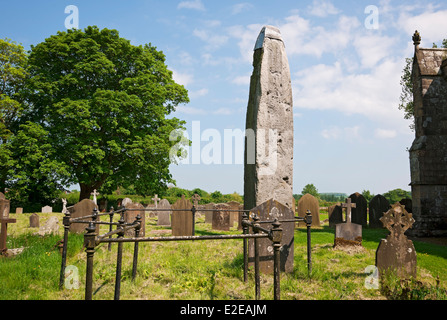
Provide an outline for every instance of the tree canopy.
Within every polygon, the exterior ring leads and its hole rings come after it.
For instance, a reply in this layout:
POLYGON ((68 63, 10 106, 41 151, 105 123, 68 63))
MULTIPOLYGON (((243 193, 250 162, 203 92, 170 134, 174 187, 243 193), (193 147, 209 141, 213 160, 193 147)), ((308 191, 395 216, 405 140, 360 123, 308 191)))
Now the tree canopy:
MULTIPOLYGON (((136 46, 120 36, 117 30, 101 29, 91 25, 83 30, 73 29, 58 33, 31 47, 28 58, 27 71, 28 75, 22 96, 25 102, 20 121, 22 127, 46 138, 39 140, 39 151, 46 150, 41 156, 61 170, 51 173, 65 185, 79 183, 81 189, 80 200, 87 198, 94 189, 110 192, 120 186, 133 186, 138 193, 144 195, 162 192, 173 180, 168 168, 171 163, 170 150, 177 142, 169 139, 172 131, 184 130, 184 122, 170 115, 179 104, 189 102, 187 91, 184 87, 174 82, 171 71, 166 67, 164 54, 151 44, 136 46)), ((32 135, 24 135, 21 140, 32 139, 32 135)))

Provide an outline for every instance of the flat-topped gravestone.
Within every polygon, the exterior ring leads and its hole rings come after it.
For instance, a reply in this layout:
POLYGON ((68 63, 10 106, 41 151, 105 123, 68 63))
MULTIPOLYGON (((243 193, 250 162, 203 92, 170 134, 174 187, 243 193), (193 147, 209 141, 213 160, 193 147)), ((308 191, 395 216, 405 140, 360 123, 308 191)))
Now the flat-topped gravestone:
POLYGON ((352 223, 359 224, 363 226, 367 226, 367 202, 363 195, 357 192, 352 194, 348 197, 351 199, 352 203, 355 203, 356 206, 352 208, 352 212, 351 221, 352 223))
POLYGON ((378 194, 372 198, 369 203, 369 227, 372 228, 382 228, 383 226, 382 222, 380 220, 384 213, 388 211, 390 209, 390 205, 388 200, 382 195, 378 194))
MULTIPOLYGON (((130 210, 125 211, 124 215, 124 219, 125 223, 131 223, 135 222, 138 215, 140 215, 141 219, 141 226, 138 237, 144 237, 145 235, 145 218, 146 214, 144 209, 145 209, 143 205, 139 203, 129 203, 126 207, 126 209, 132 209, 130 210)), ((135 237, 135 229, 133 228, 129 228, 131 229, 126 230, 125 235, 127 237, 135 237)))
POLYGON ((383 224, 390 232, 386 239, 382 239, 376 251, 376 266, 379 272, 379 277, 388 272, 394 273, 400 278, 416 277, 417 271, 417 263, 416 252, 413 243, 404 234, 407 229, 411 228, 415 221, 412 216, 412 214, 406 211, 404 205, 397 202, 386 212, 380 220, 383 224))
POLYGON ((38 228, 40 226, 39 221, 39 216, 35 213, 34 213, 30 215, 29 220, 29 227, 32 228, 38 228))
POLYGON ((264 26, 259 34, 254 48, 253 61, 253 70, 250 81, 250 87, 246 118, 246 139, 244 159, 244 209, 249 210, 272 198, 292 209, 293 189, 293 103, 290 71, 284 43, 279 29, 272 26, 264 26))
MULTIPOLYGON (((66 209, 70 212, 70 217, 71 219, 84 217, 92 215, 95 208, 97 209, 97 205, 93 201, 89 199, 84 199, 73 206, 66 209)), ((83 233, 87 227, 89 223, 71 223, 70 226, 69 231, 73 233, 83 233)), ((80 219, 83 221, 91 221, 93 218, 80 219)), ((96 232, 99 233, 99 223, 96 227, 96 232)), ((101 220, 98 216, 97 221, 101 220)))
MULTIPOLYGON (((298 216, 302 218, 306 217, 306 213, 308 209, 311 213, 312 217, 312 222, 311 226, 314 227, 320 227, 319 208, 319 203, 317 198, 312 195, 308 193, 304 195, 299 199, 297 208, 298 216)), ((298 225, 300 227, 306 227, 306 223, 304 222, 299 222, 298 225)))
POLYGON ((213 211, 209 211, 209 210, 213 210, 215 204, 213 203, 207 203, 209 204, 205 204, 205 209, 208 211, 205 211, 205 223, 212 223, 213 211))
MULTIPOLYGON (((231 211, 230 214, 230 228, 233 227, 235 222, 239 224, 239 220, 240 212, 235 211, 231 211)), ((231 201, 226 203, 229 207, 230 210, 240 210, 240 208, 241 204, 239 202, 235 201, 231 201)))
POLYGON ((229 231, 230 229, 230 211, 229 213, 230 205, 221 203, 219 204, 214 205, 214 208, 212 220, 212 229, 214 230, 218 230, 229 231))
POLYGON ((16 210, 16 214, 22 214, 23 212, 23 208, 19 207, 17 207, 16 210))
MULTIPOLYGON (((260 219, 260 221, 266 221, 273 222, 277 217, 279 221, 284 220, 294 219, 294 213, 290 208, 275 200, 271 199, 250 210, 250 216, 256 214, 260 219)), ((284 222, 280 225, 283 230, 283 234, 281 242, 280 259, 280 270, 289 273, 293 271, 294 247, 294 238, 295 222, 284 222)), ((267 274, 273 273, 273 251, 272 242, 267 238, 258 239, 259 249, 260 271, 267 274)), ((249 264, 254 264, 254 240, 250 238, 248 242, 249 244, 249 264)), ((261 227, 271 229, 271 224, 267 223, 261 225, 261 227)))
POLYGON ((44 206, 43 208, 42 206, 41 212, 44 213, 52 213, 52 207, 50 206, 44 206))
POLYGON ((329 223, 329 227, 334 227, 337 225, 335 224, 343 223, 343 212, 341 204, 337 204, 330 206, 328 209, 329 223))
POLYGON ((191 210, 194 205, 182 194, 182 198, 177 200, 174 204, 171 205, 171 209, 176 209, 172 211, 171 220, 172 236, 190 236, 194 235, 193 214, 191 210), (178 209, 179 211, 174 211, 178 209))
POLYGON ((171 209, 171 205, 167 199, 162 199, 158 204, 158 209, 162 209, 164 210, 168 209, 170 210, 168 211, 158 211, 157 214, 158 218, 157 225, 164 226, 170 226, 171 224, 170 217, 172 212, 170 209, 171 209))
POLYGON ((335 233, 334 247, 359 246, 361 246, 362 240, 362 227, 360 224, 352 223, 351 220, 351 213, 352 208, 355 208, 356 204, 351 202, 351 198, 347 198, 345 203, 342 204, 342 208, 346 208, 346 222, 342 223, 336 224, 335 233))

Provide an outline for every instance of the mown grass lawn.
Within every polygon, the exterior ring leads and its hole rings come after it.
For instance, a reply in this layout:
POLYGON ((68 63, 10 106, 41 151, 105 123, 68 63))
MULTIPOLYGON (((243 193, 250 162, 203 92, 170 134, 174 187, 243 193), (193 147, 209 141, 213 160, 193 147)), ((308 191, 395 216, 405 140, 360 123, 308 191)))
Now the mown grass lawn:
MULTIPOLYGON (((363 247, 359 250, 337 250, 333 248, 334 230, 324 225, 320 228, 312 229, 312 273, 308 274, 307 266, 306 233, 304 228, 296 228, 295 234, 294 272, 287 274, 281 273, 281 300, 337 300, 394 299, 409 298, 402 293, 402 288, 418 292, 411 298, 426 299, 447 299, 447 250, 445 246, 414 241, 418 262, 418 281, 402 283, 395 280, 387 290, 369 289, 365 284, 373 275, 369 268, 375 264, 375 251, 381 238, 386 237, 387 230, 363 228, 363 247)), ((254 274, 250 269, 248 282, 243 282, 243 265, 242 240, 214 240, 210 241, 152 242, 140 243, 138 273, 135 281, 131 281, 133 244, 124 244, 123 266, 121 290, 121 300, 143 299, 148 300, 217 300, 254 299, 254 274)), ((58 290, 61 257, 56 244, 62 238, 62 234, 42 237, 32 234, 39 229, 28 228, 28 214, 17 215, 17 223, 9 226, 8 248, 26 247, 22 253, 14 257, 0 257, 0 299, 37 300, 84 300, 85 280, 85 253, 83 249, 83 235, 70 235, 67 265, 77 270, 79 278, 79 288, 73 287, 73 282, 67 282, 71 289, 58 290)), ((112 300, 114 292, 116 259, 116 243, 110 252, 106 244, 102 244, 96 249, 94 267, 94 300, 112 300)), ((261 299, 273 299, 273 275, 261 275, 261 299)), ((146 223, 147 235, 169 234, 169 229, 156 226, 156 218, 148 218, 146 223)), ((196 220, 196 235, 226 233, 212 230, 203 217, 196 220)), ((41 226, 50 215, 41 214, 41 226)), ((101 225, 101 233, 106 233, 108 227, 101 225)), ((60 218, 62 225, 62 214, 52 213, 60 218)), ((230 233, 240 233, 234 228, 230 233)))

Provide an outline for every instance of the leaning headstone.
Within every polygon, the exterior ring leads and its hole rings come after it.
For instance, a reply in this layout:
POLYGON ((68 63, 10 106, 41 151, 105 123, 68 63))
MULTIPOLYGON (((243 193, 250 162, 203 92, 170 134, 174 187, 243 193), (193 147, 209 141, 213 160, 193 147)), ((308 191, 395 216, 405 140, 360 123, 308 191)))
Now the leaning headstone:
POLYGON ((177 200, 174 204, 173 203, 170 208, 181 211, 172 211, 171 220, 172 236, 190 236, 194 235, 193 214, 191 210, 193 205, 183 194, 182 198, 177 200))
POLYGON ((41 236, 44 236, 48 234, 57 234, 59 230, 59 220, 57 217, 53 216, 49 218, 43 226, 42 225, 37 233, 37 234, 41 236))
POLYGON ((214 205, 214 208, 212 222, 212 229, 214 230, 218 230, 229 231, 230 229, 230 212, 228 211, 231 207, 227 204, 222 203, 214 205))
POLYGON ((388 210, 380 220, 383 224, 390 232, 386 239, 382 239, 376 251, 376 266, 379 272, 379 277, 388 272, 392 272, 400 278, 416 277, 417 271, 417 263, 416 252, 412 241, 407 238, 404 233, 407 229, 411 228, 415 221, 412 216, 412 214, 406 211, 404 205, 397 202, 388 210))
POLYGON ((363 226, 367 226, 367 202, 363 195, 357 192, 352 194, 348 197, 351 199, 352 203, 356 203, 356 206, 352 208, 352 223, 359 224, 363 226))
POLYGON ((264 26, 259 34, 254 48, 253 61, 253 71, 251 75, 249 97, 246 116, 246 139, 244 160, 244 209, 249 210, 273 198, 292 210, 293 188, 293 101, 290 71, 284 43, 279 29, 272 26, 264 26))
POLYGON ((47 205, 47 206, 42 207, 41 212, 42 213, 52 213, 52 207, 47 205))
MULTIPOLYGON (((319 207, 319 203, 317 198, 312 195, 308 193, 304 195, 299 199, 297 208, 298 216, 302 218, 306 217, 306 214, 307 210, 310 210, 312 217, 312 227, 320 227, 319 207)), ((304 227, 306 226, 305 222, 299 222, 299 227, 304 227)))
MULTIPOLYGON (((73 206, 68 208, 71 218, 79 218, 92 215, 95 208, 97 209, 97 205, 93 201, 89 199, 84 199, 73 206)), ((80 233, 84 232, 88 225, 88 223, 71 223, 69 231, 73 233, 80 233)), ((80 219, 83 221, 91 221, 93 218, 80 219)), ((99 223, 96 227, 96 232, 99 233, 99 223)), ((99 216, 96 220, 99 221, 99 216)))
POLYGON ((38 228, 40 226, 39 223, 39 216, 35 213, 34 213, 30 215, 29 220, 29 227, 32 228, 38 228))
POLYGON ((346 222, 342 223, 336 224, 335 233, 334 248, 343 247, 362 246, 362 227, 360 224, 352 223, 351 219, 352 215, 352 208, 356 208, 356 204, 351 202, 351 198, 347 198, 345 203, 343 203, 341 207, 346 208, 346 222))
MULTIPOLYGON (((125 211, 124 215, 124 219, 125 223, 131 223, 135 222, 138 215, 140 215, 141 219, 141 227, 139 233, 139 237, 144 237, 145 235, 145 217, 146 215, 144 209, 145 209, 143 205, 139 203, 131 203, 126 206, 126 209, 133 209, 131 210, 125 211)), ((125 235, 127 237, 135 237, 135 229, 133 228, 129 228, 131 229, 126 230, 125 235)))
MULTIPOLYGON (((284 220, 294 219, 294 212, 288 207, 275 200, 271 199, 250 210, 250 216, 253 214, 257 214, 261 221, 266 221, 273 222, 276 217, 279 221, 284 220)), ((294 230, 295 222, 284 222, 280 225, 283 230, 283 234, 281 242, 280 259, 280 270, 289 273, 293 271, 294 249, 294 230)), ((260 271, 267 274, 273 273, 273 251, 272 242, 268 239, 263 238, 258 239, 259 249, 260 271)), ((254 264, 254 239, 248 240, 249 246, 249 264, 254 264)), ((270 229, 272 224, 261 224, 262 227, 270 229)))
POLYGON ((328 209, 329 223, 329 227, 335 227, 337 223, 338 224, 344 222, 343 219, 343 212, 341 204, 337 204, 330 206, 328 209))
POLYGON ((170 226, 171 224, 170 217, 172 212, 170 209, 171 209, 171 205, 167 199, 162 199, 158 204, 158 209, 168 210, 170 211, 158 211, 157 214, 158 218, 157 225, 164 226, 170 226))
POLYGON ((372 198, 369 203, 369 227, 372 228, 382 228, 383 226, 382 222, 380 220, 384 213, 388 211, 390 209, 390 205, 388 200, 382 195, 378 194, 372 198))

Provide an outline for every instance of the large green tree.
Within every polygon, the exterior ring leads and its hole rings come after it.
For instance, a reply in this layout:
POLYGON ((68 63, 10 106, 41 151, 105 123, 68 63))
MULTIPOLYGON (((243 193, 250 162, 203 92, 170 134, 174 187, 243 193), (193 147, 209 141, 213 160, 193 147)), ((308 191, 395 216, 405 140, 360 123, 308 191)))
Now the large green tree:
POLYGON ((175 82, 165 63, 165 55, 150 44, 136 46, 120 36, 117 30, 102 29, 92 26, 82 30, 69 30, 57 33, 31 49, 28 60, 30 77, 27 86, 26 97, 29 104, 22 119, 40 126, 52 147, 51 160, 64 165, 68 172, 70 183, 80 183, 80 200, 88 198, 94 189, 113 190, 118 186, 133 185, 139 194, 160 193, 173 180, 169 171, 170 159, 169 150, 178 142, 169 140, 172 130, 183 130, 184 122, 174 117, 168 117, 179 104, 189 102, 186 89, 175 82))

